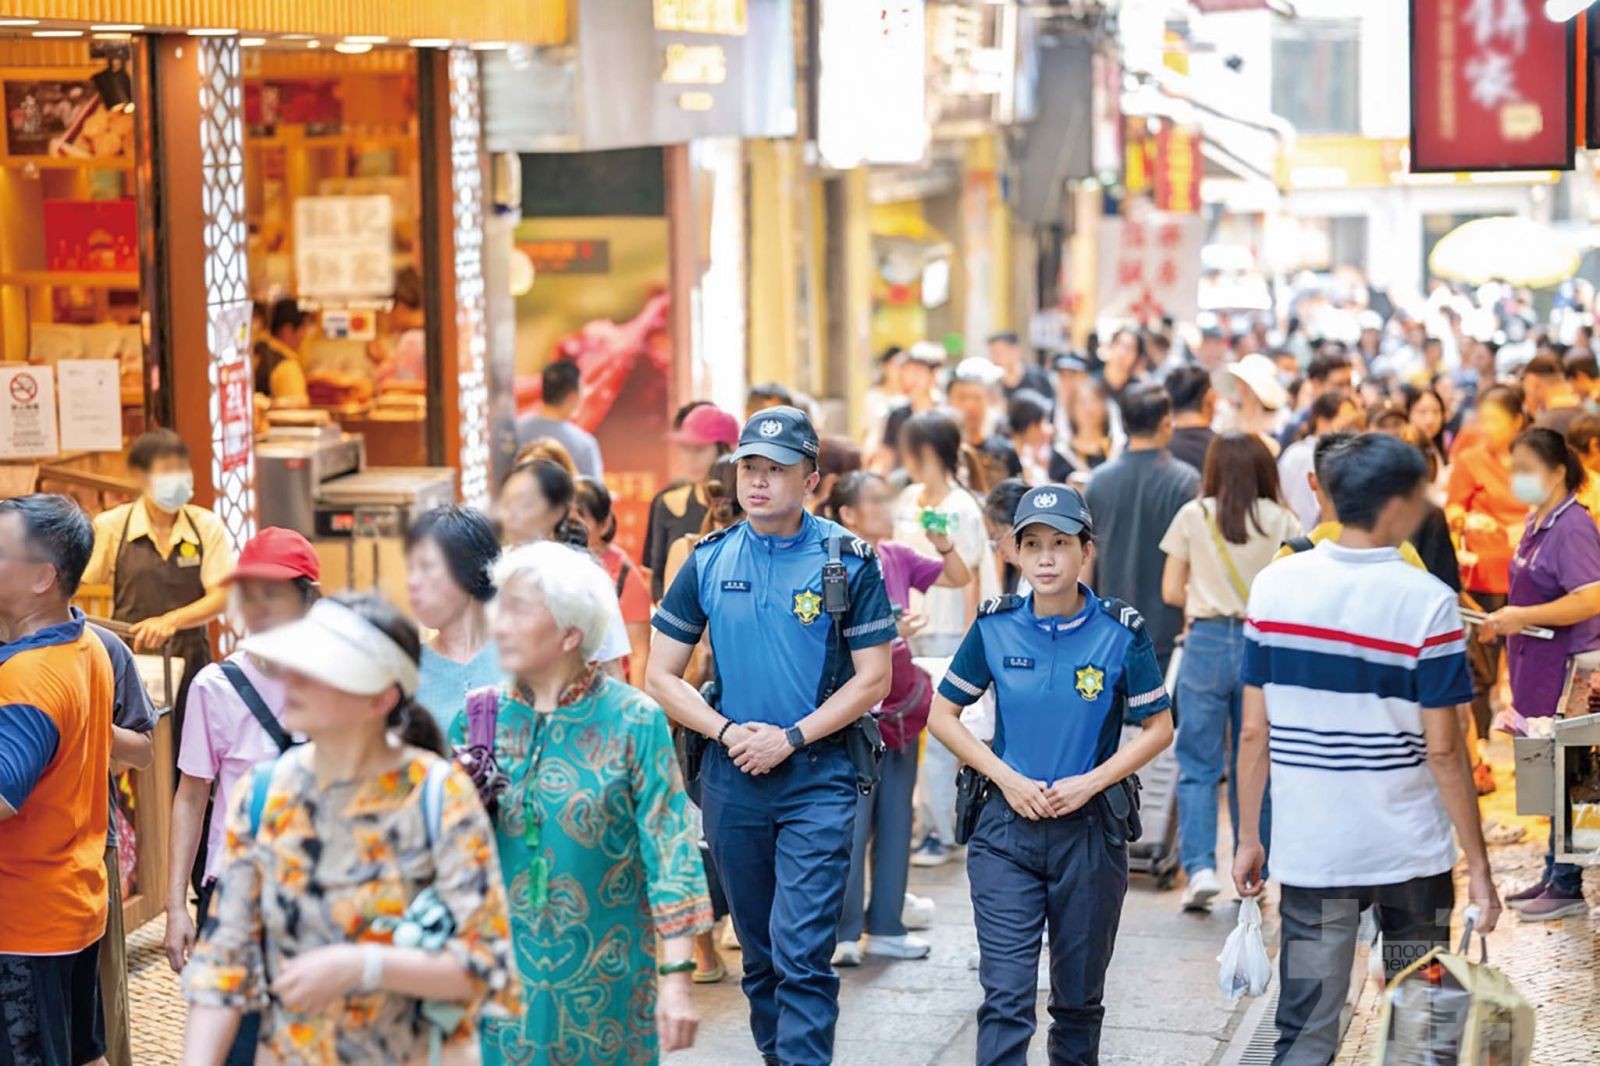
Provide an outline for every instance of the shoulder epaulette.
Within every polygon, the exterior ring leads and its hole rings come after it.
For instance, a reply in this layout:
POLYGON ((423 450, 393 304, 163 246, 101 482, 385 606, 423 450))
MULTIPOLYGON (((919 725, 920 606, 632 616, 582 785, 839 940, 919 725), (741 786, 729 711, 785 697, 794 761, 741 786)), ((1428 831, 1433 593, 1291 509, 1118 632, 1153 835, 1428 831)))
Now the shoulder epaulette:
POLYGON ((715 543, 726 537, 735 526, 730 526, 721 529, 715 530, 703 535, 694 543, 695 551, 715 543))
POLYGON ((870 560, 876 558, 876 552, 870 543, 858 537, 848 536, 843 539, 842 546, 843 551, 857 556, 863 559, 870 560))
POLYGON ((1143 631, 1145 626, 1145 619, 1137 609, 1121 600, 1113 597, 1106 597, 1101 599, 1101 605, 1109 615, 1132 632, 1139 633, 1143 631))
POLYGON ((1023 597, 1013 594, 990 597, 981 603, 976 611, 979 617, 1015 610, 1024 602, 1023 597))

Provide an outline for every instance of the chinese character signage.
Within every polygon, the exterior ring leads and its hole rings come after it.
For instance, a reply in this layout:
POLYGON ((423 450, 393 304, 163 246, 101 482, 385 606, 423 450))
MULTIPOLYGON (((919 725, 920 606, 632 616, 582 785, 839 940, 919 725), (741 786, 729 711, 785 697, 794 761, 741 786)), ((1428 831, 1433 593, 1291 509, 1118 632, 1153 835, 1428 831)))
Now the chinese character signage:
POLYGON ((218 366, 222 437, 219 458, 221 470, 225 473, 245 468, 249 461, 254 424, 252 375, 249 361, 242 360, 218 366))
POLYGON ((1156 138, 1155 147, 1154 189, 1155 205, 1159 210, 1187 214, 1197 213, 1200 209, 1200 191, 1201 161, 1199 136, 1192 130, 1164 123, 1156 138))
POLYGON ((295 231, 294 254, 298 295, 314 300, 385 297, 394 291, 392 201, 385 195, 368 196, 307 196, 295 200, 295 231))
POLYGON ((593 239, 553 238, 518 242, 517 246, 530 260, 537 275, 552 274, 589 274, 602 275, 610 272, 610 240, 603 238, 593 239))
POLYGON ((1204 220, 1195 214, 1184 215, 1155 211, 1136 203, 1130 215, 1103 218, 1099 225, 1098 269, 1096 291, 1096 317, 1152 322, 1166 316, 1179 321, 1193 321, 1197 312, 1201 246, 1204 238, 1204 220))
POLYGON ((1543 169, 1572 169, 1574 154, 1574 24, 1554 22, 1545 17, 1540 0, 1411 0, 1412 105, 1411 172, 1543 169))
POLYGON ((927 14, 923 0, 825 0, 820 9, 818 37, 817 110, 817 145, 824 164, 842 170, 866 163, 905 164, 921 162, 927 155, 931 133, 927 88, 927 14))

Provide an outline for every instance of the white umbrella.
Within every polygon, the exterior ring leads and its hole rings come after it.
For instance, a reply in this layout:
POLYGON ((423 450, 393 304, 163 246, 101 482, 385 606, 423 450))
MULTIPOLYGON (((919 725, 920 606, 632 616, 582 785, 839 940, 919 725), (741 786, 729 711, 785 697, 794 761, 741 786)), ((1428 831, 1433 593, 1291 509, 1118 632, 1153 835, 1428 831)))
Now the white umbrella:
POLYGON ((1460 225, 1440 239, 1429 256, 1428 266, 1430 273, 1446 279, 1476 285, 1498 280, 1517 287, 1550 288, 1576 275, 1581 257, 1575 242, 1546 225, 1519 217, 1503 216, 1473 220, 1460 225))

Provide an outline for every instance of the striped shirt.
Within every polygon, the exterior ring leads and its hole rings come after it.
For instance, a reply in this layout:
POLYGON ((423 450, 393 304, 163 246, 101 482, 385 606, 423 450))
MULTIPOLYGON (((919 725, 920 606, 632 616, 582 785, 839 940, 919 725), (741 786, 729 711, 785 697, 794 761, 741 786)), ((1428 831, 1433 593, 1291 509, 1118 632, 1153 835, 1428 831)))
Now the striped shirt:
POLYGON ((1242 681, 1264 690, 1270 729, 1272 821, 1271 868, 1283 883, 1304 888, 1390 884, 1449 871, 1457 857, 1450 822, 1427 762, 1422 720, 1423 709, 1452 708, 1473 698, 1462 625, 1455 595, 1435 577, 1408 565, 1394 549, 1356 550, 1329 541, 1264 569, 1251 588, 1242 681))

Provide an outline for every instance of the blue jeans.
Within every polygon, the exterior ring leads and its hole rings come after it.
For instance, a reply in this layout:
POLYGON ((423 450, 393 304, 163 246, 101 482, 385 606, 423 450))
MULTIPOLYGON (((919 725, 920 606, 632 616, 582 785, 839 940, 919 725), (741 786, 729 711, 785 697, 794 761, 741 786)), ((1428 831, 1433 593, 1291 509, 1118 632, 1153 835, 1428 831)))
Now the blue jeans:
POLYGON ((917 777, 917 747, 914 742, 904 749, 886 749, 879 765, 880 780, 871 794, 858 799, 850 871, 837 941, 842 943, 856 941, 864 930, 872 936, 891 937, 904 935, 906 930, 901 918, 908 879, 912 829, 912 799, 917 777), (866 905, 869 840, 871 852, 871 903, 866 905))
MULTIPOLYGON (((1216 869, 1217 830, 1216 797, 1226 758, 1229 815, 1235 841, 1238 837, 1237 759, 1243 685, 1240 679, 1244 645, 1243 622, 1236 619, 1206 619, 1194 621, 1186 640, 1177 685, 1178 724, 1175 751, 1180 771, 1177 792, 1181 864, 1188 875, 1203 869, 1216 869)), ((1270 794, 1263 795, 1259 835, 1265 847, 1270 839, 1270 794)))
POLYGON ((789 1066, 825 1066, 832 1061, 834 1032, 838 1014, 839 979, 831 964, 844 899, 858 795, 855 773, 841 743, 800 750, 769 773, 755 777, 741 772, 720 745, 712 745, 706 754, 701 778, 705 835, 722 882, 743 954, 742 989, 750 1004, 752 1033, 760 1054, 789 1066))
POLYGON ((1563 896, 1572 897, 1581 897, 1583 886, 1583 867, 1573 864, 1555 862, 1556 845, 1554 831, 1554 824, 1552 820, 1549 848, 1544 860, 1543 882, 1563 896))
POLYGON ((1017 816, 1000 795, 993 795, 981 812, 968 849, 968 876, 980 951, 979 974, 985 997, 978 1013, 977 1066, 1025 1066, 1028 1046, 1035 1031, 1038 970, 1042 939, 1048 934, 1050 978, 1048 1060, 1053 1066, 1093 1066, 1097 1063, 1102 1024, 1105 976, 1113 951, 1128 879, 1127 846, 1109 835, 1097 802, 1064 817, 1034 822, 1017 816))

